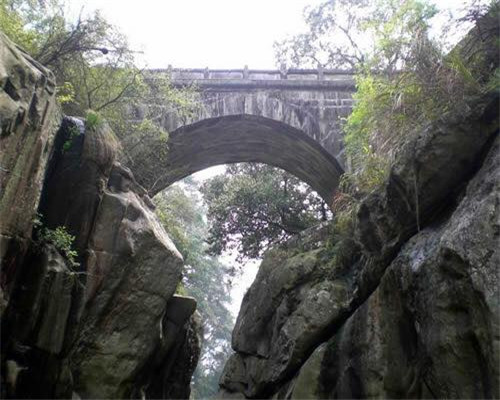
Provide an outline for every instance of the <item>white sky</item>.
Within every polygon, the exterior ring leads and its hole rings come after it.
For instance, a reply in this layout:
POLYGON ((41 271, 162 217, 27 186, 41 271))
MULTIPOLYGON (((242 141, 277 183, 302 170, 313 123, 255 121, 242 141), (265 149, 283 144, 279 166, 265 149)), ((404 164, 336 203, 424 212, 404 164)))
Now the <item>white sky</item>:
POLYGON ((309 4, 319 4, 320 0, 150 0, 71 0, 72 12, 78 13, 82 6, 85 12, 99 8, 108 21, 120 27, 121 31, 127 35, 133 47, 144 51, 144 57, 149 67, 156 68, 166 68, 170 63, 173 67, 192 68, 242 68, 247 64, 249 68, 260 69, 274 68, 273 42, 290 34, 304 29, 302 18, 302 9, 309 4))
MULTIPOLYGON (((117 26, 128 37, 133 48, 144 51, 143 59, 150 68, 166 68, 170 63, 173 67, 192 68, 243 68, 245 64, 254 69, 275 68, 273 43, 290 35, 303 31, 305 27, 301 14, 305 6, 319 4, 323 0, 152 0, 69 0, 72 14, 77 15, 83 7, 84 13, 99 9, 109 22, 117 26)), ((434 0, 440 8, 457 8, 465 0, 434 0)))

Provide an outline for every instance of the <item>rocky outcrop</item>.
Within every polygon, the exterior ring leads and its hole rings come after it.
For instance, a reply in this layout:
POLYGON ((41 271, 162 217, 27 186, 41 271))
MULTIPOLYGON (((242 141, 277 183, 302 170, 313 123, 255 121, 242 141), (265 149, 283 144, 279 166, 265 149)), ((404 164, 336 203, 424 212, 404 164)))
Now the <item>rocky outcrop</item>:
POLYGON ((181 278, 182 259, 151 210, 134 188, 135 183, 129 171, 119 165, 113 165, 107 187, 103 193, 93 226, 88 248, 85 311, 74 357, 75 387, 80 396, 87 398, 122 398, 129 394, 136 374, 152 354, 162 334, 160 321, 166 309, 167 302, 173 294, 181 278))
MULTIPOLYGON (((498 156, 497 146, 493 146, 499 128, 498 93, 492 92, 471 99, 471 108, 459 115, 447 115, 418 132, 401 151, 384 187, 370 194, 360 202, 351 237, 332 248, 326 243, 331 235, 327 231, 317 240, 313 235, 269 252, 263 261, 256 279, 244 299, 233 335, 233 354, 227 363, 220 381, 222 397, 266 398, 271 396, 300 398, 415 397, 498 397, 498 355, 496 351, 498 326, 498 282, 495 270, 498 263, 498 165, 493 162, 498 156), (477 212, 481 221, 473 222, 477 212), (469 189, 464 196, 465 186, 469 181, 469 189)), ((498 60, 485 58, 487 67, 479 72, 489 74, 498 66, 498 60)))
POLYGON ((0 31, 0 206, 0 262, 2 273, 1 287, 5 297, 8 298, 9 287, 13 280, 17 263, 21 263, 23 257, 28 249, 33 223, 42 188, 46 165, 50 155, 54 136, 59 123, 55 101, 55 82, 53 74, 35 61, 11 42, 0 31))
POLYGON ((197 364, 201 350, 202 325, 199 313, 195 312, 196 302, 193 298, 174 295, 167 305, 167 311, 162 321, 162 325, 165 333, 154 353, 154 357, 145 366, 141 374, 142 379, 136 383, 136 387, 134 397, 143 397, 154 399, 190 399, 190 388, 191 378, 197 364))
MULTIPOLYGON (((263 262, 256 280, 245 297, 233 336, 233 347, 236 351, 227 364, 221 380, 222 387, 228 392, 242 392, 248 397, 266 397, 291 378, 305 362, 315 347, 337 331, 347 318, 354 313, 379 285, 386 269, 406 242, 417 232, 417 225, 424 226, 451 207, 463 182, 475 172, 498 129, 498 105, 496 97, 486 97, 482 108, 446 126, 442 124, 431 127, 411 144, 414 157, 401 159, 394 167, 384 190, 372 194, 361 203, 357 217, 355 236, 360 249, 349 268, 328 261, 328 249, 321 245, 315 250, 289 252, 272 251, 263 262)), ((491 242, 488 252, 492 253, 495 247, 491 242)), ((341 252, 348 249, 336 249, 341 252)))
POLYGON ((375 292, 353 314, 329 341, 317 349, 304 365, 288 387, 288 393, 282 392, 279 397, 300 398, 499 398, 499 358, 498 346, 500 288, 498 284, 500 209, 500 185, 498 179, 500 172, 500 141, 498 137, 481 170, 469 184, 464 197, 451 216, 426 228, 410 239, 387 270, 375 292))
POLYGON ((154 379, 163 384, 163 394, 177 398, 189 395, 190 378, 199 354, 199 321, 193 316, 196 306, 194 299, 171 298, 181 278, 182 258, 154 214, 154 206, 143 188, 138 185, 130 171, 115 161, 118 146, 113 133, 105 123, 90 127, 78 119, 68 118, 60 119, 53 97, 54 84, 50 73, 5 41, 1 50, 3 96, 0 100, 2 128, 2 196, 0 209, 2 225, 2 346, 1 357, 2 397, 34 398, 122 398, 132 395, 140 380, 145 397, 155 396, 154 379), (51 237, 61 227, 75 238, 73 246, 78 256, 70 257, 61 243, 51 237), (158 376, 145 367, 171 365, 158 376), (38 203, 39 227, 32 237, 31 230, 38 203), (56 136, 53 127, 61 124, 56 136))
POLYGON ((4 397, 31 398, 71 397, 71 376, 67 364, 61 361, 68 353, 70 346, 69 338, 73 327, 70 313, 75 312, 83 288, 76 273, 69 267, 67 262, 52 245, 43 245, 43 247, 31 247, 26 256, 23 264, 19 267, 5 314, 2 319, 2 376, 4 397))

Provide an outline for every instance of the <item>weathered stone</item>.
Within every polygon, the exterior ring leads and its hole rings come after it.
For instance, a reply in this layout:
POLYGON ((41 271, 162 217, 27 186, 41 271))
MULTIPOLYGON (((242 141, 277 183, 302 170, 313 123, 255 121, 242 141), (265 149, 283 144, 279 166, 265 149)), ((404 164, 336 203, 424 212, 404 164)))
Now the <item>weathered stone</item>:
POLYGON ((326 350, 326 346, 323 344, 316 349, 301 368, 297 377, 292 380, 290 385, 285 385, 286 390, 280 393, 274 398, 299 399, 313 399, 322 397, 321 386, 321 380, 320 380, 323 369, 322 363, 324 358, 324 354, 326 350))
MULTIPOLYGON (((196 346, 184 347, 187 329, 184 325, 197 306, 194 300, 174 298, 167 310, 167 304, 179 282, 182 259, 154 215, 153 206, 144 189, 136 183, 130 171, 113 162, 117 147, 112 133, 105 124, 83 132, 81 121, 66 118, 56 138, 54 151, 47 174, 41 206, 46 227, 65 226, 76 238, 75 243, 80 263, 80 271, 70 271, 62 267, 65 262, 57 253, 46 252, 40 264, 38 254, 30 251, 23 267, 16 272, 16 286, 5 313, 2 335, 7 336, 5 357, 20 362, 19 386, 11 390, 12 395, 25 398, 38 397, 46 398, 75 396, 86 397, 122 397, 130 394, 133 384, 146 363, 158 356, 154 351, 160 342, 177 351, 175 356, 167 349, 163 361, 184 360, 192 349, 196 355, 196 346), (161 319, 167 313, 166 321, 162 327, 161 319), (86 308, 81 321, 84 301, 86 308)), ((193 371, 186 363, 185 376, 193 371)))
POLYGON ((41 349, 54 353, 59 353, 62 347, 69 310, 71 303, 71 293, 74 281, 72 274, 63 258, 52 245, 32 249, 25 259, 25 263, 18 268, 11 296, 6 312, 4 330, 3 334, 7 334, 11 340, 22 343, 35 335, 33 339, 35 345, 41 344, 41 349), (43 326, 37 326, 37 321, 43 326), (37 327, 36 333, 32 332, 37 327))
POLYGON ((22 259, 28 248, 33 222, 40 196, 47 161, 51 152, 52 141, 59 122, 58 112, 55 102, 55 80, 51 72, 46 69, 13 44, 4 34, 0 32, 0 116, 0 262, 2 274, 1 284, 8 296, 8 288, 14 277, 16 267, 22 263, 22 259))
MULTIPOLYGON (((231 392, 242 391, 248 397, 266 397, 275 393, 276 389, 291 379, 316 347, 339 329, 347 318, 355 312, 377 288, 385 271, 406 242, 419 230, 433 222, 451 206, 464 185, 478 170, 499 129, 498 106, 498 93, 488 93, 471 100, 471 109, 459 115, 450 115, 432 124, 409 140, 393 167, 386 185, 361 201, 356 218, 354 239, 356 256, 348 269, 317 260, 313 265, 316 270, 326 269, 319 280, 309 277, 307 264, 303 263, 303 279, 296 279, 293 266, 295 261, 311 255, 310 251, 299 254, 285 254, 283 258, 273 260, 273 250, 266 256, 256 280, 245 297, 233 336, 233 347, 240 355, 240 368, 227 368, 221 380, 222 389, 231 392), (283 275, 288 279, 278 279, 283 275)), ((346 241, 337 252, 350 251, 354 241, 346 241)), ((321 245, 315 252, 322 254, 321 245)))
MULTIPOLYGON (((208 79, 196 79, 196 74, 183 71, 173 72, 172 83, 182 85, 194 80, 201 90, 200 106, 193 116, 187 118, 167 107, 162 118, 163 127, 169 132, 168 153, 165 158, 157 157, 157 150, 148 157, 134 162, 134 174, 139 182, 152 194, 156 194, 167 186, 195 172, 214 165, 247 161, 268 163, 282 168, 297 176, 312 187, 329 203, 338 184, 339 177, 343 170, 343 145, 340 119, 347 117, 352 107, 352 95, 355 90, 352 74, 329 73, 327 80, 311 80, 309 76, 297 73, 295 79, 277 80, 277 76, 269 76, 264 73, 254 74, 251 82, 232 77, 230 71, 208 79)), ((160 72, 154 71, 150 73, 152 81, 160 72)), ((143 111, 138 109, 138 116, 143 115, 143 111)))
POLYGON ((176 358, 174 365, 176 366, 164 384, 168 389, 161 398, 170 399, 189 399, 191 391, 191 379, 198 363, 201 352, 202 332, 202 326, 201 317, 198 313, 194 313, 189 322, 185 340, 176 358))
POLYGON ((181 277, 182 259, 146 202, 141 197, 141 193, 130 172, 116 163, 111 172, 108 187, 104 192, 96 216, 90 239, 87 267, 87 306, 74 360, 75 390, 82 398, 93 397, 108 398, 125 396, 130 393, 135 376, 149 358, 160 340, 160 322, 166 308, 167 302, 173 294, 181 277))
POLYGON ((198 313, 194 313, 188 320, 184 322, 181 332, 176 334, 176 343, 170 349, 167 355, 160 364, 147 365, 146 375, 148 380, 147 386, 144 391, 146 398, 157 399, 189 399, 191 390, 190 384, 192 375, 196 367, 201 351, 201 345, 202 329, 201 318, 198 313))
POLYGON ((498 272, 500 253, 498 246, 498 234, 500 226, 500 186, 498 179, 500 172, 500 138, 496 143, 481 170, 468 186, 466 194, 450 218, 423 230, 408 242, 386 272, 378 288, 327 343, 316 350, 298 374, 291 399, 305 396, 298 382, 308 382, 309 393, 315 392, 317 398, 499 398, 499 362, 500 358, 498 342, 500 299, 498 272))

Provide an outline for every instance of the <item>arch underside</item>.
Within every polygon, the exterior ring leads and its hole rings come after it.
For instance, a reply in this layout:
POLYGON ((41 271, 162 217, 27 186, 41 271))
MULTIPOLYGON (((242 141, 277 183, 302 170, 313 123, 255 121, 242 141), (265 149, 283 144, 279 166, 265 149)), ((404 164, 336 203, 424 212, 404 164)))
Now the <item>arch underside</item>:
POLYGON ((283 169, 298 177, 320 194, 327 203, 331 203, 332 196, 336 189, 343 170, 335 158, 319 144, 300 130, 278 121, 258 116, 242 114, 226 116, 206 119, 180 128, 170 134, 169 143, 168 159, 160 178, 150 191, 154 195, 168 186, 196 172, 215 165, 243 162, 257 162, 269 164, 283 169))

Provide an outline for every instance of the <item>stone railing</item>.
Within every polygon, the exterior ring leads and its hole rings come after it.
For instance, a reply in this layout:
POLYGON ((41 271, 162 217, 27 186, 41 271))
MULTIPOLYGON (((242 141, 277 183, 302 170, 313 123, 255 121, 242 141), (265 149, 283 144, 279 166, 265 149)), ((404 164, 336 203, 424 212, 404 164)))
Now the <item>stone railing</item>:
POLYGON ((350 88, 354 87, 353 71, 324 69, 320 68, 314 69, 296 69, 266 70, 250 69, 246 66, 242 69, 225 69, 191 68, 187 69, 175 68, 170 67, 166 69, 153 69, 148 71, 154 75, 164 73, 171 77, 173 85, 185 85, 190 83, 194 83, 202 87, 216 87, 220 86, 243 87, 241 88, 256 86, 261 87, 304 88, 327 88, 343 86, 350 88))
POLYGON ((173 68, 170 66, 166 69, 154 69, 149 71, 154 72, 164 72, 169 74, 173 80, 188 80, 213 79, 217 80, 226 79, 232 80, 237 79, 262 80, 341 80, 347 78, 352 78, 354 72, 345 70, 336 70, 319 68, 315 69, 284 69, 278 70, 250 69, 246 66, 242 69, 220 69, 198 68, 180 69, 182 68, 173 68))

